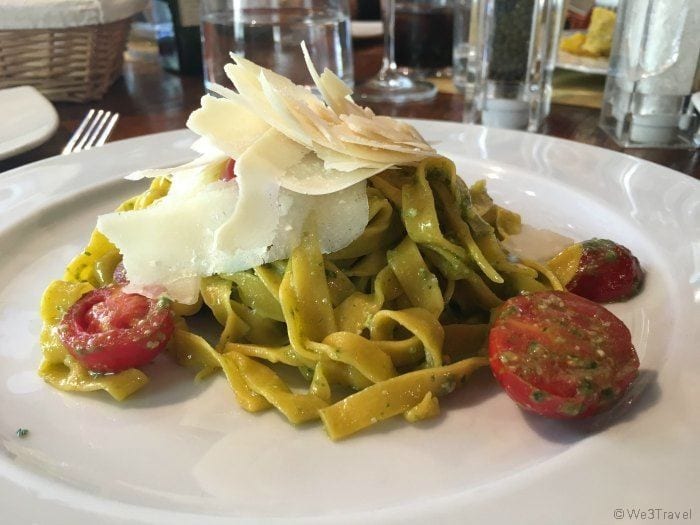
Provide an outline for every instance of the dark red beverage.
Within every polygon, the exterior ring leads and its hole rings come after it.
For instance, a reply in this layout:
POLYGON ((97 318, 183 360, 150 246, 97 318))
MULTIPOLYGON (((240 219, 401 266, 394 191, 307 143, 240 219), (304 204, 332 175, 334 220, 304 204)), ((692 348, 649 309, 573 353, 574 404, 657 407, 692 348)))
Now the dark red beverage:
POLYGON ((395 59, 398 66, 422 70, 437 70, 452 66, 453 28, 453 6, 445 6, 435 7, 429 3, 415 2, 397 2, 395 9, 395 59))

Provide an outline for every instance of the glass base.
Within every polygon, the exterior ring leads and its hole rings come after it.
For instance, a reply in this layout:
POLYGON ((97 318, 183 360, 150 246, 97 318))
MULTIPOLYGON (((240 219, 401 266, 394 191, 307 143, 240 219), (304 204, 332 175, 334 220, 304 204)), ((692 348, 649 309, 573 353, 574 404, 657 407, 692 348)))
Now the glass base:
POLYGON ((539 131, 545 118, 549 111, 549 103, 552 91, 546 90, 538 92, 525 82, 508 82, 489 80, 465 90, 465 98, 463 122, 479 124, 489 127, 524 130, 535 132, 539 131))
POLYGON ((428 82, 420 80, 416 80, 392 70, 382 72, 368 81, 357 87, 354 93, 355 98, 361 101, 376 102, 404 103, 428 100, 436 96, 437 90, 435 86, 428 82))
POLYGON ((397 66, 397 71, 403 75, 408 76, 414 79, 428 79, 432 78, 447 79, 451 79, 453 74, 453 67, 427 68, 419 68, 404 66, 397 66))
POLYGON ((631 117, 622 122, 618 122, 610 119, 602 118, 598 126, 608 134, 615 143, 622 148, 628 149, 641 148, 657 148, 670 149, 693 150, 700 147, 700 135, 696 135, 694 138, 684 131, 674 127, 643 126, 633 123, 631 117))
POLYGON ((700 121, 690 105, 690 95, 670 95, 639 92, 638 85, 632 84, 630 89, 624 89, 619 81, 608 76, 605 94, 599 125, 622 148, 658 148, 695 149, 700 142, 700 121))

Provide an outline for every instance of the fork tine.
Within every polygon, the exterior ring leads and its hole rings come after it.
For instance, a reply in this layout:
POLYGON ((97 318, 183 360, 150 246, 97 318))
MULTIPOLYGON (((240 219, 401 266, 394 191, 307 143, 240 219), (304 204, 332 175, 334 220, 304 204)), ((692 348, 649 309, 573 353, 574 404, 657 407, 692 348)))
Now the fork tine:
POLYGON ((96 111, 91 108, 81 122, 79 126, 70 138, 68 142, 62 151, 62 154, 67 154, 73 152, 75 146, 77 142, 81 137, 83 132, 88 125, 96 111))
POLYGON ((109 111, 90 109, 62 151, 62 155, 86 150, 103 145, 109 137, 119 118, 119 114, 109 111))
POLYGON ((92 148, 100 137, 103 129, 108 120, 111 116, 111 111, 106 111, 98 118, 93 129, 90 132, 87 138, 85 145, 83 146, 83 150, 88 150, 92 148))
POLYGON ((114 113, 111 117, 105 128, 103 130, 101 135, 95 144, 96 147, 102 146, 110 136, 119 118, 119 113, 114 113))
POLYGON ((83 150, 85 145, 87 141, 94 129, 97 124, 104 113, 104 110, 98 110, 94 117, 89 124, 87 129, 73 150, 73 152, 78 152, 83 150))

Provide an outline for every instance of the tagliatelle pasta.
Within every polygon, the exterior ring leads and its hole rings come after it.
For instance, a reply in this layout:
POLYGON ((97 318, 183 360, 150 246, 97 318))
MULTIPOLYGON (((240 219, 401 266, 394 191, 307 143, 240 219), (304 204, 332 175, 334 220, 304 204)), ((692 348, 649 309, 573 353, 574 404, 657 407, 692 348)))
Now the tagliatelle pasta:
MULTIPOLYGON (((231 274, 211 275, 200 280, 200 300, 194 305, 173 304, 177 324, 167 352, 179 363, 194 369, 201 381, 221 369, 242 408, 253 413, 274 407, 294 424, 320 419, 331 438, 340 439, 387 418, 401 414, 411 423, 439 414, 439 397, 451 392, 477 369, 488 364, 482 352, 490 309, 517 293, 559 287, 554 277, 538 265, 515 259, 504 250, 500 241, 520 228, 519 216, 493 204, 481 182, 469 190, 457 176, 452 161, 434 156, 411 166, 383 171, 368 180, 369 221, 362 234, 345 248, 323 255, 320 248, 313 215, 306 220, 303 236, 288 258, 231 274), (218 338, 210 341, 190 330, 188 318, 205 315, 220 326, 218 338), (281 368, 294 369, 307 386, 302 390, 285 382, 281 368)), ((69 391, 104 390, 119 401, 146 385, 147 377, 137 368, 109 375, 90 373, 62 346, 56 328, 67 308, 90 290, 110 283, 121 256, 117 248, 97 230, 85 250, 70 263, 62 280, 50 284, 40 306, 44 325, 41 337, 43 360, 38 373, 54 387, 69 391)), ((155 204, 168 193, 170 182, 159 176, 145 193, 126 202, 119 208, 129 213, 155 204)))
POLYGON ((340 439, 400 413, 411 423, 439 415, 439 400, 488 363, 484 350, 491 310, 518 293, 561 288, 552 270, 509 254, 500 242, 520 229, 520 216, 494 204, 480 181, 469 190, 449 160, 440 156, 411 125, 378 115, 353 103, 349 89, 328 70, 318 75, 306 53, 306 62, 323 98, 239 56, 224 69, 238 91, 215 85, 220 99, 207 95, 187 123, 200 137, 192 147, 202 156, 180 167, 139 171, 126 178, 154 177, 150 189, 122 204, 116 212, 100 216, 87 248, 69 263, 62 280, 50 283, 41 301, 43 359, 38 373, 53 386, 64 391, 105 391, 120 401, 145 386, 149 378, 139 368, 164 349, 179 364, 193 368, 199 381, 222 371, 239 405, 250 413, 275 408, 293 425, 320 419, 331 439, 340 439), (219 327, 216 337, 191 329, 206 322, 219 327))

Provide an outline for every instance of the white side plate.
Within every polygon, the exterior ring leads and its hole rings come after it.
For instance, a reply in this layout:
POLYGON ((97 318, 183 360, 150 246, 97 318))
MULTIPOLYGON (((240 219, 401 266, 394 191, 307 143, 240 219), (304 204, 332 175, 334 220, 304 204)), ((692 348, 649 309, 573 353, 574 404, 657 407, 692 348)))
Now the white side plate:
POLYGON ((57 129, 59 122, 58 116, 54 107, 38 90, 30 86, 22 86, 0 90, 0 117, 2 121, 0 128, 0 160, 19 154, 43 143, 49 139, 57 129))

